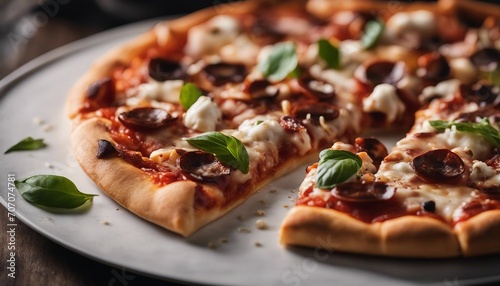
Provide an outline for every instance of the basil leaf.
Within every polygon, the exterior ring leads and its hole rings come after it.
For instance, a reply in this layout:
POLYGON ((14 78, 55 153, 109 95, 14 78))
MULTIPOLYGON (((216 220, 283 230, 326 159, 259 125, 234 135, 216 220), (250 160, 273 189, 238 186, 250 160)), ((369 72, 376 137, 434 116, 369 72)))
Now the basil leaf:
POLYGON ((35 150, 40 149, 46 146, 48 146, 42 141, 45 139, 34 139, 31 137, 27 137, 11 147, 6 151, 3 153, 6 154, 14 151, 18 151, 35 150))
POLYGON ((327 64, 328 68, 335 69, 339 69, 340 67, 340 53, 339 49, 331 44, 328 40, 324 39, 320 39, 318 42, 318 51, 320 58, 322 58, 327 64))
POLYGON ((361 41, 362 45, 365 49, 369 49, 373 47, 374 47, 380 38, 385 28, 385 24, 382 21, 372 20, 366 23, 364 32, 362 36, 361 37, 361 41))
POLYGON ((298 64, 298 59, 295 46, 292 42, 284 42, 275 44, 270 52, 269 56, 258 64, 257 69, 267 78, 271 81, 275 82, 280 81, 284 79, 291 73, 295 70, 298 64))
POLYGON ((196 137, 185 139, 189 144, 202 150, 211 153, 215 155, 219 161, 230 166, 240 170, 246 175, 249 171, 249 157, 246 149, 242 142, 235 137, 226 135, 219 132, 209 132, 196 137))
POLYGON ((192 83, 185 83, 181 89, 180 96, 179 100, 184 109, 187 110, 195 103, 202 94, 201 90, 194 84, 192 83))
POLYGON ((481 72, 481 78, 482 78, 488 81, 490 84, 495 85, 500 85, 500 69, 495 69, 497 70, 481 72))
POLYGON ((69 209, 77 208, 97 195, 81 193, 77 188, 74 183, 65 177, 53 175, 37 175, 21 180, 17 180, 14 182, 17 189, 24 199, 33 204, 47 207, 69 209))
POLYGON ((470 133, 477 134, 481 136, 489 143, 496 147, 500 147, 500 135, 499 131, 489 124, 489 123, 485 117, 481 122, 477 123, 469 122, 451 122, 440 120, 429 121, 430 125, 434 128, 439 131, 443 131, 448 128, 455 126, 457 131, 470 133))
POLYGON ((362 165, 362 161, 359 156, 350 152, 342 150, 331 150, 327 149, 322 151, 320 154, 320 158, 315 179, 317 187, 327 189, 335 187, 336 185, 346 181, 350 178, 358 173, 362 165))

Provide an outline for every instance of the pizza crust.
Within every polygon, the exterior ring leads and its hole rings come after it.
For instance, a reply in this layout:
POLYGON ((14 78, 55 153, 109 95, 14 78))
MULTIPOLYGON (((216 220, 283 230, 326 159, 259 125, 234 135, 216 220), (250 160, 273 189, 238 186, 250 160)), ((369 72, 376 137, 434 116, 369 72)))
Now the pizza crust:
POLYGON ((491 210, 479 214, 463 222, 458 223, 454 228, 462 249, 464 256, 473 256, 496 253, 500 253, 500 210, 491 210))
POLYGON ((282 224, 280 238, 280 243, 284 245, 300 245, 354 253, 400 257, 437 258, 454 257, 460 254, 459 244, 453 232, 447 224, 432 218, 408 216, 398 218, 379 223, 367 224, 335 210, 309 206, 296 206, 289 213, 282 224))

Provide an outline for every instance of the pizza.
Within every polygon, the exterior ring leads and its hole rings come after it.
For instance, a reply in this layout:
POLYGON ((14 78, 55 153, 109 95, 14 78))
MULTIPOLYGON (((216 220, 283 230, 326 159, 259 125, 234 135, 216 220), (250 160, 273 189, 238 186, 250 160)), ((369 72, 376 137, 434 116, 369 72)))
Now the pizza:
POLYGON ((497 84, 500 42, 499 8, 485 4, 474 8, 474 17, 463 17, 469 8, 467 1, 402 4, 396 9, 382 9, 381 3, 370 4, 364 1, 297 1, 249 1, 206 9, 174 20, 161 22, 139 37, 112 50, 96 61, 69 92, 66 108, 72 123, 71 140, 74 153, 82 168, 109 197, 138 216, 183 236, 188 236, 238 206, 259 189, 290 171, 320 159, 308 168, 295 206, 283 221, 280 237, 281 244, 328 248, 345 252, 408 257, 445 257, 500 252, 500 247, 494 238, 500 234, 500 165, 497 84), (374 134, 396 130, 409 133, 390 151, 374 137, 363 137, 363 133, 372 130, 374 134))

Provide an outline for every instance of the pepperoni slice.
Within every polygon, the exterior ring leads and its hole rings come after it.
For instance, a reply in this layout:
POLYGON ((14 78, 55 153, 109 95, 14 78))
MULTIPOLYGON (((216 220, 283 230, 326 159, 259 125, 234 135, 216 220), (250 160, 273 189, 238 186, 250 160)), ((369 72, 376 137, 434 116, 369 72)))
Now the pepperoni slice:
POLYGON ((302 124, 300 120, 288 116, 284 116, 282 117, 281 117, 279 122, 282 127, 285 131, 292 132, 297 132, 303 130, 305 130, 305 126, 302 124))
POLYGON ((184 153, 179 159, 179 167, 193 177, 199 180, 207 180, 212 181, 222 176, 229 175, 231 171, 229 167, 223 165, 218 161, 214 155, 206 152, 200 151, 193 151, 184 153))
POLYGON ((484 71, 493 71, 497 69, 499 65, 500 61, 500 52, 497 50, 493 48, 485 48, 474 53, 470 58, 473 64, 481 70, 484 71))
POLYGON ((162 81, 181 79, 185 77, 185 72, 179 63, 160 58, 154 58, 149 61, 148 68, 148 72, 150 77, 157 81, 164 82, 162 81))
POLYGON ((245 89, 246 92, 249 93, 253 100, 254 99, 268 99, 275 98, 279 93, 279 88, 275 86, 274 86, 267 80, 255 80, 246 86, 245 89))
POLYGON ((91 111, 96 110, 100 108, 107 107, 111 106, 114 100, 115 92, 114 82, 110 77, 106 77, 91 84, 87 90, 86 97, 88 101, 85 104, 85 109, 91 111))
POLYGON ((364 62, 361 66, 356 69, 354 76, 359 82, 365 85, 369 85, 374 86, 384 83, 391 84, 393 85, 400 81, 405 75, 405 64, 402 62, 393 62, 385 60, 369 60, 364 62))
POLYGON ((356 138, 354 145, 358 152, 366 152, 370 157, 373 161, 374 165, 378 167, 380 164, 388 154, 387 148, 377 139, 373 138, 356 138))
POLYGON ((425 80, 434 81, 442 81, 449 78, 451 74, 451 69, 447 61, 444 56, 443 56, 438 52, 433 52, 431 53, 427 53, 419 57, 417 63, 419 67, 416 74, 425 80))
POLYGON ((146 107, 141 108, 137 108, 130 111, 121 113, 118 118, 122 124, 131 129, 139 131, 152 131, 164 127, 168 125, 177 119, 177 118, 171 116, 166 110, 158 108, 146 107))
POLYGON ((325 103, 305 103, 294 107, 292 110, 292 113, 295 118, 301 119, 310 119, 314 122, 319 122, 319 118, 322 117, 327 121, 335 119, 339 116, 339 109, 332 105, 325 103))
POLYGON ((298 80, 299 84, 307 95, 313 98, 320 100, 327 100, 332 98, 336 95, 334 86, 326 82, 309 77, 305 77, 298 80))
POLYGON ((206 66, 203 70, 203 72, 208 80, 215 86, 221 86, 227 83, 238 83, 243 81, 247 75, 247 71, 245 66, 241 64, 218 63, 216 64, 210 64, 206 66))
POLYGON ((359 202, 382 201, 387 200, 393 197, 395 193, 396 188, 389 186, 385 183, 381 182, 361 182, 357 181, 355 182, 351 182, 340 184, 333 188, 331 192, 333 196, 340 200, 346 201, 359 202))
POLYGON ((416 172, 418 176, 425 180, 434 181, 445 181, 450 182, 449 180, 456 178, 464 172, 465 166, 461 158, 456 154, 447 149, 437 149, 425 153, 414 158, 411 164, 412 167, 416 172))
POLYGON ((118 155, 119 153, 112 143, 108 141, 103 139, 99 139, 98 142, 98 148, 96 156, 98 159, 102 159, 118 155))

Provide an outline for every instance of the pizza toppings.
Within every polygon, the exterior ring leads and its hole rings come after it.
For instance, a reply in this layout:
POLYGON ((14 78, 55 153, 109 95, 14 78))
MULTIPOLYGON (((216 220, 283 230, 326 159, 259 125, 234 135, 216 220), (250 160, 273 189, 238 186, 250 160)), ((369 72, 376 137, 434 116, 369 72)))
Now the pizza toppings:
POLYGON ((201 151, 190 151, 192 152, 187 152, 181 155, 179 159, 179 165, 182 170, 190 174, 190 175, 198 180, 213 180, 219 177, 229 175, 231 171, 228 167, 224 166, 221 162, 217 160, 215 156, 212 154, 201 151))
POLYGON ((379 60, 375 59, 366 61, 355 70, 354 76, 356 80, 361 83, 368 87, 372 88, 380 84, 384 83, 394 85, 400 81, 404 77, 405 73, 405 65, 403 61, 395 62, 384 60, 379 60))
POLYGON ((435 212, 436 208, 436 203, 434 201, 430 200, 431 201, 425 201, 422 205, 423 209, 428 212, 432 212, 431 213, 435 212))
POLYGON ((388 154, 387 148, 376 138, 363 138, 359 137, 355 139, 355 143, 354 147, 355 147, 357 152, 366 152, 371 159, 373 160, 373 164, 378 168, 380 164, 388 154))
POLYGON ((312 121, 316 123, 320 122, 320 117, 327 121, 336 119, 339 115, 339 109, 329 104, 325 103, 305 103, 294 107, 293 106, 292 113, 295 118, 302 119, 307 119, 312 121))
POLYGON ((216 130, 216 126, 221 122, 222 118, 222 113, 221 111, 215 102, 213 102, 211 98, 207 96, 200 96, 194 103, 187 111, 184 115, 184 125, 189 128, 199 131, 204 132, 212 131, 216 130))
POLYGON ((375 87, 373 91, 368 97, 364 98, 362 103, 364 112, 379 112, 385 115, 385 119, 387 123, 391 123, 395 121, 405 110, 405 106, 399 97, 397 93, 397 89, 392 85, 388 84, 380 84, 375 87))
POLYGON ((98 148, 96 156, 98 159, 102 159, 117 155, 119 154, 117 150, 113 145, 112 143, 108 141, 103 139, 99 139, 98 142, 98 148))
POLYGON ((122 124, 129 128, 140 131, 151 131, 167 126, 173 122, 177 119, 169 114, 166 110, 159 108, 145 107, 137 108, 127 112, 120 113, 118 118, 122 124))
POLYGON ((177 62, 164 59, 160 58, 154 58, 149 61, 148 68, 148 73, 150 77, 157 81, 162 82, 169 80, 176 80, 184 78, 186 74, 184 70, 181 65, 177 62))
POLYGON ((272 82, 276 82, 280 81, 284 79, 291 73, 295 70, 298 64, 298 59, 295 45, 291 42, 282 42, 276 44, 272 46, 266 57, 263 58, 259 63, 257 67, 258 71, 260 72, 268 79, 272 82))
POLYGON ((385 28, 385 24, 381 21, 375 20, 371 20, 366 23, 364 32, 362 36, 361 37, 361 42, 363 46, 365 49, 369 49, 375 46, 382 35, 385 28))
POLYGON ((434 128, 439 131, 443 131, 452 127, 454 127, 457 131, 470 133, 482 136, 489 144, 496 147, 500 147, 500 135, 499 131, 489 124, 486 118, 482 118, 484 119, 478 123, 472 122, 449 122, 440 120, 430 121, 429 120, 429 124, 434 128))
POLYGON ((314 99, 323 100, 331 100, 335 95, 335 89, 333 85, 329 83, 319 80, 317 80, 311 77, 301 77, 298 81, 303 90, 305 94, 314 99))
POLYGON ((106 77, 91 84, 88 89, 86 96, 87 100, 84 107, 84 111, 93 111, 103 107, 111 106, 114 100, 115 94, 115 89, 114 84, 112 78, 106 77))
POLYGON ((267 80, 263 79, 265 80, 255 80, 253 81, 249 84, 245 85, 245 91, 250 94, 251 98, 254 99, 271 99, 276 97, 279 93, 279 87, 272 85, 272 83, 267 80))
POLYGON ((482 71, 490 72, 496 70, 500 65, 500 52, 497 50, 493 48, 485 48, 481 50, 479 50, 472 55, 470 59, 474 65, 480 69, 482 71))
POLYGON ((241 64, 233 64, 225 63, 221 62, 221 63, 207 65, 202 71, 208 80, 215 86, 221 86, 228 83, 239 83, 243 81, 247 75, 246 67, 241 64))
POLYGON ((446 149, 437 149, 425 153, 414 158, 411 164, 412 167, 422 179, 435 182, 451 182, 451 180, 456 178, 464 172, 465 168, 464 163, 458 155, 446 149))
POLYGON ((423 55, 418 58, 418 64, 417 75, 423 79, 433 82, 440 82, 447 79, 451 76, 451 69, 449 64, 445 57, 438 52, 431 52, 423 55))
POLYGON ((245 146, 236 138, 232 136, 229 136, 219 132, 210 132, 191 138, 185 139, 189 144, 202 150, 211 153, 215 155, 219 161, 240 170, 242 173, 247 174, 249 170, 249 157, 245 146))
POLYGON ((180 93, 179 100, 184 109, 187 110, 197 101, 202 94, 201 90, 194 84, 192 83, 187 83, 183 85, 183 86, 180 93))
POLYGON ((354 182, 349 182, 340 184, 333 188, 331 192, 333 196, 340 200, 346 201, 359 202, 369 202, 376 201, 387 200, 393 197, 396 191, 394 187, 389 186, 385 183, 381 182, 372 182, 356 181, 354 182))
POLYGON ((331 188, 341 183, 345 182, 354 176, 359 172, 362 165, 362 159, 357 155, 347 151, 341 150, 323 150, 320 154, 320 158, 315 180, 317 188, 331 188))

